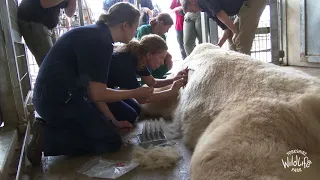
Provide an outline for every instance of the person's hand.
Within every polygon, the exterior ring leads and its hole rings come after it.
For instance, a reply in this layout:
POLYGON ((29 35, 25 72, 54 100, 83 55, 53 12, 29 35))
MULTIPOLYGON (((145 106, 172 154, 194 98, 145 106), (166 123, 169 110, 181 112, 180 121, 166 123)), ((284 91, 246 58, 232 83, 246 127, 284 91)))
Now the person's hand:
POLYGON ((173 79, 173 81, 176 81, 183 78, 187 78, 188 74, 188 68, 187 68, 183 70, 178 73, 173 79))
POLYGON ((235 44, 237 44, 239 35, 238 32, 234 32, 236 33, 233 33, 232 42, 235 44))
POLYGON ((118 121, 118 127, 120 130, 121 131, 126 133, 131 131, 132 129, 132 124, 130 122, 126 121, 118 121))
POLYGON ((153 87, 142 87, 132 90, 134 91, 134 95, 133 93, 135 99, 144 100, 147 102, 150 97, 153 93, 154 89, 153 87))
POLYGON ((226 40, 230 37, 231 37, 232 33, 232 31, 231 30, 227 28, 228 29, 225 29, 221 38, 220 38, 218 43, 217 46, 222 47, 226 40))
POLYGON ((180 88, 185 86, 186 84, 186 80, 184 79, 180 79, 176 81, 174 81, 173 85, 172 83, 171 91, 176 92, 177 92, 181 89, 180 88))

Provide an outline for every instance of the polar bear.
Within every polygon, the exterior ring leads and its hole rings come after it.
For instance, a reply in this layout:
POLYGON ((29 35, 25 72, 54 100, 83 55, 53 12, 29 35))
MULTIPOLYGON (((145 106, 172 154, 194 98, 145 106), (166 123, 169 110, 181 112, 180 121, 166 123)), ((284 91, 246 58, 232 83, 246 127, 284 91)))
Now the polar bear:
POLYGON ((223 50, 211 44, 201 44, 195 48, 191 55, 186 59, 177 72, 185 68, 189 69, 188 85, 176 96, 171 98, 164 102, 143 105, 144 114, 168 117, 172 116, 173 120, 181 129, 183 139, 186 145, 194 150, 190 163, 190 180, 216 180, 253 179, 293 179, 301 176, 305 179, 309 179, 314 176, 318 179, 320 175, 316 170, 320 161, 319 157, 320 151, 320 80, 300 71, 285 69, 278 66, 257 60, 249 56, 232 51, 223 50), (300 165, 304 157, 314 158, 301 166, 289 166, 287 162, 291 157, 300 159, 300 165), (305 154, 287 154, 292 150, 299 150, 305 154), (300 171, 299 176, 292 171, 300 171))

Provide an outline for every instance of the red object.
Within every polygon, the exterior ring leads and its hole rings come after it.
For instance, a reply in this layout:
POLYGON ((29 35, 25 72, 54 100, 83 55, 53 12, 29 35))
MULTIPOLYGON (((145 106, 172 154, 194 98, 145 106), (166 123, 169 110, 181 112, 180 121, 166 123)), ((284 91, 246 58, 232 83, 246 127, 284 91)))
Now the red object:
MULTIPOLYGON (((175 10, 176 20, 175 28, 178 32, 179 31, 183 30, 184 16, 180 15, 177 10, 176 12, 175 10)), ((172 0, 172 2, 170 8, 171 9, 173 9, 177 7, 181 6, 180 1, 181 0, 172 0)))
POLYGON ((120 163, 115 164, 115 166, 120 167, 124 167, 126 164, 124 162, 120 162, 120 163))

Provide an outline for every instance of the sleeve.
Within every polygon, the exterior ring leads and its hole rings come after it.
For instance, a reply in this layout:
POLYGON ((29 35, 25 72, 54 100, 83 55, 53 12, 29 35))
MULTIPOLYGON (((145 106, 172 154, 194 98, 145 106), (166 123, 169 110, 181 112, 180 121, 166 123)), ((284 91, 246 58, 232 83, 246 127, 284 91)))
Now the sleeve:
POLYGON ((80 80, 81 84, 86 83, 86 84, 91 81, 99 82, 105 84, 108 77, 109 68, 113 49, 113 45, 109 42, 99 39, 101 40, 93 39, 95 40, 86 41, 82 41, 82 43, 77 43, 76 47, 75 45, 75 50, 77 57, 78 72, 80 77, 80 80))
POLYGON ((223 10, 220 3, 220 0, 199 0, 198 3, 199 5, 203 10, 204 8, 206 13, 211 15, 212 16, 216 16, 216 14, 222 10, 223 10))
POLYGON ((151 74, 149 70, 147 69, 149 68, 144 67, 146 68, 140 69, 142 70, 137 70, 136 73, 137 75, 142 76, 150 76, 151 74))
POLYGON ((144 26, 141 26, 137 31, 136 38, 139 40, 141 40, 142 37, 147 34, 146 29, 144 26))
POLYGON ((163 34, 162 38, 166 41, 167 36, 164 34, 163 34))

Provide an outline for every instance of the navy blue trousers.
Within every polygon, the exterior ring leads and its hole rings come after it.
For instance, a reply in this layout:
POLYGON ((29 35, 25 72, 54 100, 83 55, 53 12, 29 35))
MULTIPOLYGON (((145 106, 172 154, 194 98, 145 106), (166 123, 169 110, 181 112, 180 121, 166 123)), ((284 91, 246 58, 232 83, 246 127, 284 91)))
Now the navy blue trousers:
MULTIPOLYGON (((51 105, 47 99, 42 98, 33 100, 34 106, 37 112, 46 123, 44 126, 45 128, 45 139, 44 152, 45 156, 70 155, 72 156, 77 155, 96 154, 108 152, 114 152, 119 150, 122 143, 119 133, 119 129, 114 126, 91 102, 81 97, 74 97, 67 103, 62 103, 59 105, 51 105)), ((108 103, 109 108, 116 118, 118 120, 125 120, 134 123, 140 113, 140 105, 133 99, 121 101, 120 102, 108 103)))

